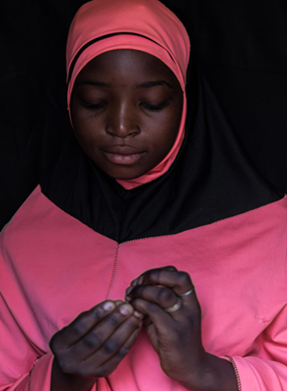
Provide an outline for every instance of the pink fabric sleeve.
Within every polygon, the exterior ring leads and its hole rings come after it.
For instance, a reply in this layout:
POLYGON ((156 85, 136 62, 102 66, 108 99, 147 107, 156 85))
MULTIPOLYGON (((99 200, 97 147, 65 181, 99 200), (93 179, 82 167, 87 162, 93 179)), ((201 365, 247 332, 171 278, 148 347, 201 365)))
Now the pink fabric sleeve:
POLYGON ((239 391, 287 391, 287 305, 273 321, 267 329, 259 337, 255 343, 253 351, 248 355, 244 357, 235 356, 227 358, 233 365, 237 378, 239 391))
POLYGON ((0 295, 0 391, 39 391, 50 391, 50 382, 52 362, 53 357, 51 353, 42 352, 38 347, 32 345, 28 338, 18 325, 14 318, 1 294, 0 295), (41 356, 37 362, 37 356, 41 356))
MULTIPOLYGON (((50 391, 50 384, 53 356, 51 352, 42 352, 38 347, 33 345, 29 339, 18 325, 0 293, 0 391, 50 391)), ((96 391, 95 385, 91 391, 96 391)))

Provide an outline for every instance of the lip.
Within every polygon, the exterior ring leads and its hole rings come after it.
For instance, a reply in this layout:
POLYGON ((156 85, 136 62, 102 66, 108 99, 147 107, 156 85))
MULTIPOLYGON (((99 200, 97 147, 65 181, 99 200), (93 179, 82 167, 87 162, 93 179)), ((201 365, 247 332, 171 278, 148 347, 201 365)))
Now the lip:
POLYGON ((133 148, 128 146, 112 146, 114 147, 109 147, 102 150, 104 154, 109 161, 114 164, 121 165, 132 165, 136 163, 144 156, 146 152, 144 151, 137 151, 133 148))

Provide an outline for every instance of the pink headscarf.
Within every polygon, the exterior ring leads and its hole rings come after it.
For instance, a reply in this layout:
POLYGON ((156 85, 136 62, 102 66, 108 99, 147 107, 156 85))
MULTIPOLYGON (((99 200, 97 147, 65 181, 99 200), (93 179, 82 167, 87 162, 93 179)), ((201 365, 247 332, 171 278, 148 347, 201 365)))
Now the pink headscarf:
POLYGON ((183 25, 175 15, 159 1, 155 0, 93 0, 83 5, 73 19, 68 36, 66 56, 68 83, 68 92, 67 96, 69 115, 70 113, 70 101, 74 83, 79 73, 92 59, 101 54, 109 51, 121 49, 130 49, 142 51, 155 56, 171 69, 180 83, 183 93, 183 111, 179 131, 172 149, 158 165, 142 176, 131 180, 117 180, 125 189, 131 189, 154 180, 167 172, 176 157, 183 142, 187 107, 185 91, 186 75, 190 51, 190 44, 189 37, 183 25), (97 42, 91 43, 94 39, 97 42))

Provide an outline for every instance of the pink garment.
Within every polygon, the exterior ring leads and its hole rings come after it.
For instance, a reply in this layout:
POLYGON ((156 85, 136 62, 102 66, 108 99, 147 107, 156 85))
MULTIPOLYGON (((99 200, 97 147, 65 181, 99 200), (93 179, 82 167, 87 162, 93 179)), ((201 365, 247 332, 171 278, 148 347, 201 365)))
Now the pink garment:
MULTIPOLYGON (((275 202, 231 218, 174 235, 130 241, 120 244, 99 234, 58 208, 42 194, 39 185, 15 215, 1 234, 0 284, 1 288, 0 307, 0 391, 26 391, 30 382, 30 391, 50 391, 51 366, 53 358, 48 345, 51 336, 61 328, 71 322, 79 313, 88 309, 107 298, 122 299, 131 280, 147 269, 172 264, 190 274, 195 285, 202 312, 202 328, 204 348, 216 356, 231 356, 238 369, 242 391, 287 391, 287 306, 286 271, 287 227, 287 197, 275 202)), ((185 391, 183 387, 165 375, 160 368, 159 360, 143 331, 137 342, 109 379, 113 391, 185 391)), ((106 379, 101 379, 92 391, 110 391, 106 379)))
POLYGON ((73 19, 68 36, 66 56, 67 60, 67 74, 69 78, 71 65, 77 54, 88 43, 97 38, 116 33, 130 33, 130 35, 123 34, 110 37, 100 40, 90 45, 81 53, 74 66, 70 81, 68 78, 68 108, 71 120, 70 107, 70 101, 74 83, 79 73, 87 63, 97 56, 108 51, 122 49, 131 49, 143 51, 158 58, 172 70, 180 83, 183 93, 183 111, 179 131, 174 145, 163 161, 147 173, 140 177, 132 180, 117 180, 124 188, 131 189, 156 179, 166 173, 175 159, 183 142, 186 116, 186 97, 185 92, 186 72, 189 60, 190 48, 190 43, 188 35, 184 27, 177 17, 159 1, 149 0, 123 0, 119 2, 112 0, 94 0, 83 5, 73 19), (139 34, 140 36, 131 34, 139 34))

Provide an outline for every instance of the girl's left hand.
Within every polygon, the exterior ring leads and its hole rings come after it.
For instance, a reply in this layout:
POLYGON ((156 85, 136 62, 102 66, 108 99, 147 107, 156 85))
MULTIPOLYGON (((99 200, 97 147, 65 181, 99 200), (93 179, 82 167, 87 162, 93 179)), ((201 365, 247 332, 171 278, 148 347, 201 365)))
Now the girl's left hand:
MULTIPOLYGON (((207 353, 202 345, 201 332, 201 311, 191 279, 187 273, 178 271, 175 267, 171 266, 147 271, 131 283, 126 292, 126 298, 135 309, 145 315, 144 324, 149 338, 155 350, 158 354, 163 371, 170 377, 177 381, 187 388, 195 390, 215 390, 214 378, 220 378, 216 372, 218 366, 216 360, 224 361, 223 366, 227 371, 231 372, 231 383, 227 382, 228 390, 237 390, 234 372, 229 362, 220 359, 207 353), (214 386, 208 386, 212 381, 214 386)), ((221 390, 225 390, 224 384, 221 390)))

